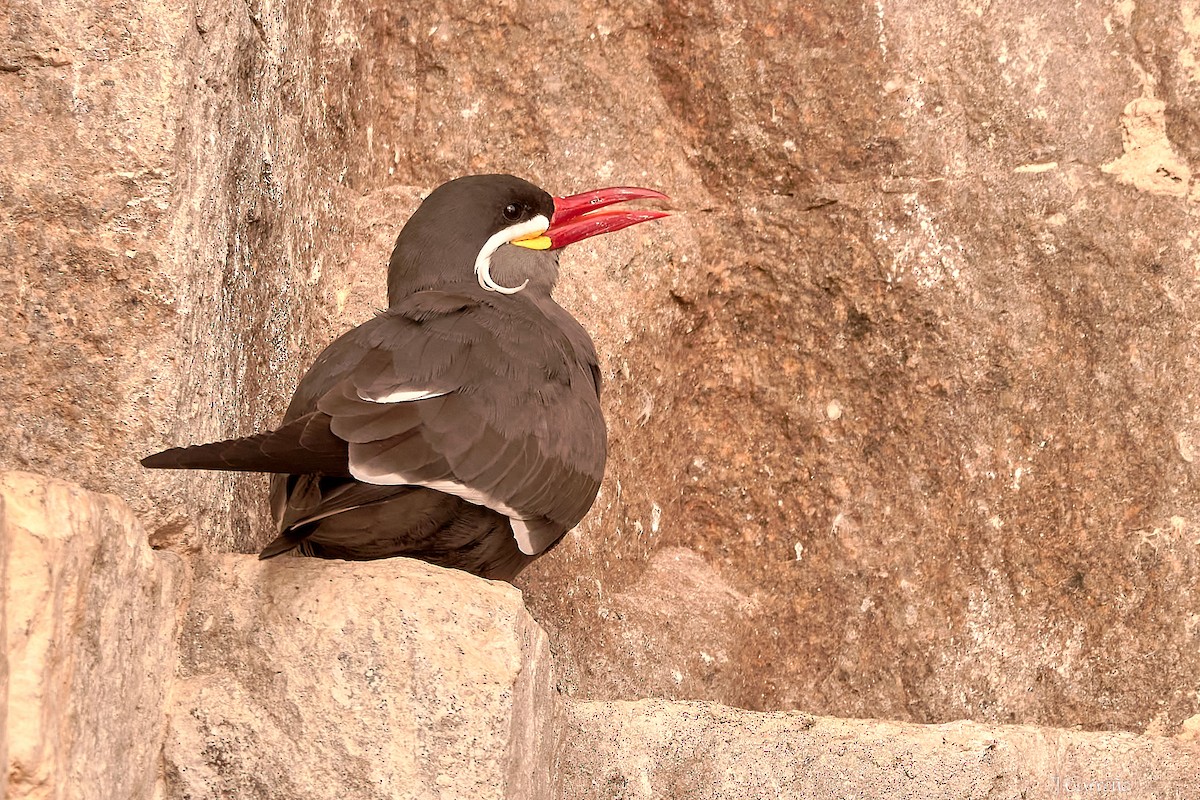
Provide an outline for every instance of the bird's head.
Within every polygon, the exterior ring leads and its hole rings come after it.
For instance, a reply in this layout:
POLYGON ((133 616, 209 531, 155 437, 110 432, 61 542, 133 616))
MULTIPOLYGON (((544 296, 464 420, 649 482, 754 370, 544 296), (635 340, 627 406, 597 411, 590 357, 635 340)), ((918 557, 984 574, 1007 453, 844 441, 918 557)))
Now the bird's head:
POLYGON ((394 304, 412 292, 470 282, 497 293, 510 294, 526 290, 549 294, 558 276, 558 250, 573 242, 666 216, 667 212, 654 209, 611 209, 614 204, 632 200, 670 201, 663 193, 634 187, 612 187, 564 197, 554 197, 533 184, 511 175, 478 175, 455 179, 435 189, 416 210, 397 238, 389 267, 388 284, 389 304, 394 304))

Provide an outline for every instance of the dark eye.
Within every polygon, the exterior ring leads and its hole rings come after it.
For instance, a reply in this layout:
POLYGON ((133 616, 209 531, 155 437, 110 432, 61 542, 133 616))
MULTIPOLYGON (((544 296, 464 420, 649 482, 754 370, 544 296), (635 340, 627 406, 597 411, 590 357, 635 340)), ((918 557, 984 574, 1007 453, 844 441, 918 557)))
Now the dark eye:
POLYGON ((505 219, 511 222, 516 222, 524 215, 525 208, 522 204, 516 203, 510 203, 504 208, 503 213, 505 219))

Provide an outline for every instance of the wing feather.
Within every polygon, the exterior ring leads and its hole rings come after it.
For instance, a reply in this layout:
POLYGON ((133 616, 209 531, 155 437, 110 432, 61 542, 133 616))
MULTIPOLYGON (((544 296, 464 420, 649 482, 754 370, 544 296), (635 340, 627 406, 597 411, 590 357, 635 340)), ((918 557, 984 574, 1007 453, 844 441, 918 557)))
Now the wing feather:
POLYGON ((322 373, 306 375, 288 414, 294 418, 317 410, 329 416, 328 431, 348 444, 348 470, 357 480, 380 485, 413 484, 437 489, 510 516, 522 550, 544 551, 583 517, 594 500, 604 468, 606 437, 594 378, 598 371, 593 345, 581 327, 554 303, 516 295, 499 303, 482 290, 457 292, 419 292, 338 340, 318 360, 322 373))

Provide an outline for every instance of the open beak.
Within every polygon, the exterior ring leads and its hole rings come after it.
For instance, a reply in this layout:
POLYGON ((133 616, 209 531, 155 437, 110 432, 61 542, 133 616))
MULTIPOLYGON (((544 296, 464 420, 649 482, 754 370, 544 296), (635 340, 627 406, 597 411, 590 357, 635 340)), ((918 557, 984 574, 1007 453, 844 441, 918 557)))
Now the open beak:
POLYGON ((653 190, 635 187, 611 187, 554 199, 554 213, 549 226, 543 233, 512 241, 511 244, 538 250, 558 249, 590 237, 620 230, 642 222, 668 217, 669 212, 655 209, 606 209, 615 204, 633 200, 655 200, 669 204, 670 198, 664 194, 653 190))

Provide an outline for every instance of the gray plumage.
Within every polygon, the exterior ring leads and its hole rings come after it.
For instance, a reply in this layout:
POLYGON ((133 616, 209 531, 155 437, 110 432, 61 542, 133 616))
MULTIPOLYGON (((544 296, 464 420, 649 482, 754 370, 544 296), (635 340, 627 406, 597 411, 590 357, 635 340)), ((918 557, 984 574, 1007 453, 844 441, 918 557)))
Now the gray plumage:
POLYGON ((309 555, 348 559, 410 556, 492 578, 511 580, 528 563, 554 546, 587 513, 598 491, 606 459, 606 431, 599 403, 600 373, 591 337, 550 297, 558 272, 556 251, 501 245, 491 261, 492 276, 505 287, 529 282, 516 294, 501 294, 481 287, 475 262, 490 237, 512 224, 514 203, 526 217, 554 215, 554 198, 531 184, 509 176, 475 176, 448 183, 431 194, 400 233, 389 267, 389 309, 340 337, 322 352, 301 382, 278 430, 230 441, 164 451, 142 461, 147 467, 244 470, 271 472, 271 509, 281 533, 261 554, 265 559, 293 549, 309 555))

